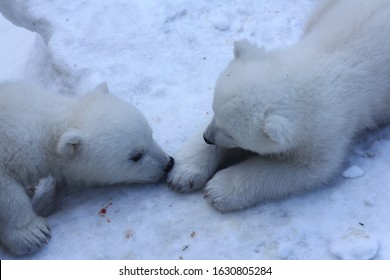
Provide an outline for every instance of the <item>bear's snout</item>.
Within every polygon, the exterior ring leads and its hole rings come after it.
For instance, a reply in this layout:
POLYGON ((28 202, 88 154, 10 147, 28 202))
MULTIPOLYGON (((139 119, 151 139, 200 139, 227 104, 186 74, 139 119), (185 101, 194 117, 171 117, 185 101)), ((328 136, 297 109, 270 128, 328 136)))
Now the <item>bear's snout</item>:
POLYGON ((213 118, 211 122, 206 129, 203 134, 203 138, 206 143, 210 145, 214 145, 215 144, 216 128, 215 123, 215 119, 213 118))
POLYGON ((170 157, 170 160, 166 167, 165 167, 164 171, 167 173, 173 168, 174 164, 174 162, 175 162, 173 157, 170 157))

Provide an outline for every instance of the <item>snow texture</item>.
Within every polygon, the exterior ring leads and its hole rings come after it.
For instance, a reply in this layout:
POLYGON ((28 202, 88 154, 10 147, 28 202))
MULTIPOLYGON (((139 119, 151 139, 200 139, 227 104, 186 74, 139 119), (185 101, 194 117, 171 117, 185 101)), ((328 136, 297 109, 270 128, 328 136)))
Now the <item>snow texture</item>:
POLYGON ((379 249, 379 243, 376 239, 371 237, 369 232, 361 229, 350 228, 342 237, 337 238, 331 247, 331 251, 333 254, 341 259, 358 260, 366 260, 371 259, 375 257, 379 249))
MULTIPOLYGON (((109 0, 94 1, 27 0, 1 0, 0 10, 7 19, 26 29, 14 26, 4 18, 0 17, 0 80, 19 79, 28 81, 69 94, 78 94, 106 80, 112 92, 142 110, 151 124, 156 139, 167 152, 174 154, 197 130, 202 129, 210 121, 212 114, 211 106, 214 84, 219 74, 232 57, 233 41, 246 38, 268 49, 283 47, 299 40, 305 21, 317 2, 313 0, 271 1, 240 0, 218 1, 151 0, 145 1, 109 0)), ((359 138, 338 177, 326 187, 309 193, 259 205, 246 210, 222 214, 211 207, 203 198, 202 193, 180 194, 169 190, 164 183, 140 186, 122 186, 88 190, 68 196, 57 211, 48 218, 53 237, 47 246, 27 259, 390 259, 390 127, 384 127, 359 138), (353 172, 354 181, 343 177, 341 172, 354 164, 364 171, 364 176, 357 177, 353 172)), ((0 247, 0 259, 14 259, 12 255, 0 247)))
POLYGON ((353 165, 343 172, 343 176, 346 178, 356 178, 364 175, 364 171, 359 167, 355 165, 353 165))

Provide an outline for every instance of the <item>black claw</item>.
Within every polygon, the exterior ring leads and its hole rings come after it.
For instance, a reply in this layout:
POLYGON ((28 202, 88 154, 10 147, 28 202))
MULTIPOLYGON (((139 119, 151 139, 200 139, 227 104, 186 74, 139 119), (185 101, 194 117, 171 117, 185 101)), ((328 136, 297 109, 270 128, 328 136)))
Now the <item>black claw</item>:
POLYGON ((167 184, 170 189, 175 190, 176 190, 175 186, 172 182, 168 182, 167 184))
POLYGON ((41 231, 44 235, 46 238, 50 239, 51 237, 51 235, 50 228, 47 228, 47 231, 41 231))

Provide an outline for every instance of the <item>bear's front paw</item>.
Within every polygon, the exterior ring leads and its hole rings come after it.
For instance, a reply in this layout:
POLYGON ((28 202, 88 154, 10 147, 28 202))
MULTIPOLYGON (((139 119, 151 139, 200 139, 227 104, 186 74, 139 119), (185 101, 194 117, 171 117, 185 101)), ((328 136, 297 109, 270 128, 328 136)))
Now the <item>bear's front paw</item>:
POLYGON ((187 164, 177 164, 177 162, 168 175, 167 180, 168 186, 172 189, 176 191, 183 192, 189 192, 193 191, 198 190, 204 187, 206 183, 209 179, 211 175, 208 172, 187 164))
POLYGON ((15 255, 20 256, 34 253, 47 243, 51 239, 50 230, 47 222, 43 217, 36 216, 29 224, 24 227, 7 231, 2 237, 2 241, 5 246, 15 255))
POLYGON ((234 179, 225 172, 220 171, 208 182, 204 190, 204 198, 214 207, 218 210, 222 212, 230 211, 235 210, 242 209, 248 206, 246 195, 242 193, 241 186, 237 185, 234 179))

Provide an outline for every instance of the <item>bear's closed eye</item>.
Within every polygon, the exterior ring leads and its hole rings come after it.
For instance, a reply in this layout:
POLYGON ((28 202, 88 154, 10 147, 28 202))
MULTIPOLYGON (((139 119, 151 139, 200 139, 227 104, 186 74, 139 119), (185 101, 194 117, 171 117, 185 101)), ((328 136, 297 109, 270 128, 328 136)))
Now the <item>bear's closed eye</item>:
POLYGON ((141 152, 137 152, 133 154, 132 154, 130 159, 135 162, 137 162, 143 157, 143 153, 141 152))

